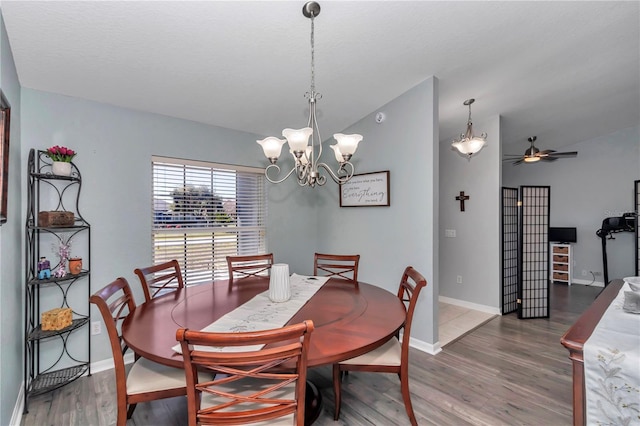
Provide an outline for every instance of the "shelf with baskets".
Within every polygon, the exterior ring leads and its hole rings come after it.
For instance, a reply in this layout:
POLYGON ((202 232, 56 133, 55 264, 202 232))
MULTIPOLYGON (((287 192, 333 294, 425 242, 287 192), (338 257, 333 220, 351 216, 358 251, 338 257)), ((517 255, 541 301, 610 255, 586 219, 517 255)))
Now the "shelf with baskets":
POLYGON ((24 413, 28 412, 29 398, 60 388, 86 374, 90 374, 90 347, 89 306, 91 271, 90 265, 91 227, 80 212, 79 205, 82 181, 79 169, 72 163, 69 177, 53 174, 53 163, 44 151, 32 149, 29 154, 28 165, 27 214, 25 224, 25 329, 24 378, 25 394, 24 413))
POLYGON ((551 243, 551 281, 565 283, 571 286, 572 278, 572 249, 571 244, 565 243, 551 243))

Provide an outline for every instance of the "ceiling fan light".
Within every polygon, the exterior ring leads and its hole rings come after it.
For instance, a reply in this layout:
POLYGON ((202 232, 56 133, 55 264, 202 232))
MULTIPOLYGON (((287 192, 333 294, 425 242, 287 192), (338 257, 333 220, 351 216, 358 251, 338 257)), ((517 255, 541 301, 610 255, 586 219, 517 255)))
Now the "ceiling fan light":
POLYGON ((528 157, 524 157, 524 162, 531 163, 540 161, 540 157, 536 156, 530 156, 528 157))

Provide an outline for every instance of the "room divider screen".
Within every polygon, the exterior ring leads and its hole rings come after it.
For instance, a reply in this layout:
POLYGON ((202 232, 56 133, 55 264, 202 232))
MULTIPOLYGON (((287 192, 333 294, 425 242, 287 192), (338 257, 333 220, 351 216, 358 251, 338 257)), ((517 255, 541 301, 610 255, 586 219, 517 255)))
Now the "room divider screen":
POLYGON ((550 317, 549 246, 548 240, 550 208, 550 186, 522 186, 518 189, 502 187, 502 313, 506 314, 517 310, 519 319, 550 317))
POLYGON ((640 180, 636 180, 634 183, 634 202, 636 218, 635 221, 635 241, 636 253, 635 266, 636 276, 640 276, 640 180))
POLYGON ((521 208, 520 213, 520 251, 521 255, 519 297, 520 301, 518 311, 518 318, 538 318, 549 317, 550 305, 549 268, 549 245, 548 241, 550 206, 550 186, 520 186, 520 193, 521 208))
POLYGON ((517 310, 519 261, 518 256, 518 188, 513 188, 503 187, 501 204, 502 212, 502 236, 501 240, 502 252, 502 284, 501 288, 502 314, 508 314, 517 310))

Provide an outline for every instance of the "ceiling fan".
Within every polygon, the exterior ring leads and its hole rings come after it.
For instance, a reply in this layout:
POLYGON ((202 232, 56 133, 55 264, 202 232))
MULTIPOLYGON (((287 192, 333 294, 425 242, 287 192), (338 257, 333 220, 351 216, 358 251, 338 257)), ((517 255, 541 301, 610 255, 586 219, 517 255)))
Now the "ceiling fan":
POLYGON ((528 138, 531 145, 525 152, 523 155, 505 155, 504 161, 513 161, 514 166, 523 162, 530 163, 541 161, 547 161, 549 162, 554 161, 560 158, 569 158, 577 156, 577 151, 567 152, 557 152, 554 150, 540 150, 533 144, 537 139, 536 135, 528 138))

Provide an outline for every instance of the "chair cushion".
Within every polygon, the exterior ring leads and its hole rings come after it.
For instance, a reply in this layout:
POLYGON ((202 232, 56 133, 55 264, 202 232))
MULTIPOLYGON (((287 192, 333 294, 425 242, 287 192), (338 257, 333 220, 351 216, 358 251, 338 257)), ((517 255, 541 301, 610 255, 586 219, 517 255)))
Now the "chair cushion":
POLYGON ((363 355, 340 362, 340 364, 359 365, 372 365, 395 366, 401 366, 401 345, 397 338, 393 337, 383 345, 363 355))
POLYGON ((183 369, 170 367, 159 364, 145 358, 139 358, 132 366, 127 376, 127 394, 134 394, 157 391, 167 389, 185 387, 185 373, 183 369))
MULTIPOLYGON (((227 384, 214 387, 217 390, 234 394, 246 395, 257 392, 273 383, 267 382, 263 379, 244 378, 227 384)), ((278 390, 265 395, 265 397, 272 398, 291 399, 295 399, 295 384, 290 384, 278 390)), ((203 392, 201 402, 201 409, 224 403, 230 399, 203 392)), ((280 418, 262 422, 255 423, 251 423, 252 426, 277 425, 294 425, 294 415, 291 414, 280 418)), ((257 409, 267 406, 260 404, 238 404, 223 410, 226 411, 241 411, 253 409, 257 409)))

